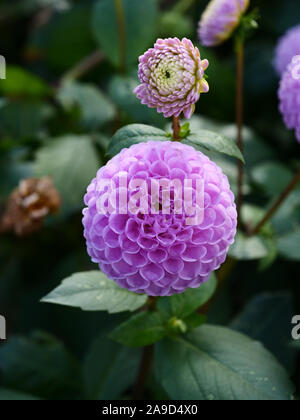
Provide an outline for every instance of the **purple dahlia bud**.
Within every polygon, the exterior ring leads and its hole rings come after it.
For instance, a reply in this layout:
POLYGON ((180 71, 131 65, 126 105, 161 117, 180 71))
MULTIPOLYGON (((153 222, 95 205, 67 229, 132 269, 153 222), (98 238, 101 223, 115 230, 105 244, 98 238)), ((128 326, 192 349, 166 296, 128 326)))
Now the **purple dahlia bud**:
POLYGON ((296 129, 296 135, 297 139, 300 143, 300 55, 294 57, 284 73, 281 80, 278 94, 280 103, 279 109, 283 116, 286 125, 288 129, 296 129))
POLYGON ((279 39, 275 52, 274 65, 277 73, 281 76, 287 68, 292 59, 296 55, 300 55, 300 25, 297 26, 290 29, 279 39))
POLYGON ((134 92, 141 102, 151 108, 157 108, 158 113, 163 113, 166 118, 174 116, 177 117, 183 112, 186 118, 190 118, 194 112, 195 108, 195 104, 199 99, 201 93, 205 93, 209 91, 209 87, 207 81, 205 80, 204 73, 209 64, 207 60, 201 60, 199 49, 193 46, 191 41, 185 38, 181 41, 177 38, 169 38, 167 39, 158 39, 153 48, 149 49, 144 55, 139 58, 139 66, 138 73, 141 84, 136 88, 134 92))
POLYGON ((121 287, 137 293, 145 293, 151 296, 168 296, 184 292, 188 288, 195 288, 209 279, 211 272, 219 268, 225 260, 229 247, 234 241, 237 223, 237 214, 233 195, 227 178, 219 167, 202 153, 189 146, 176 142, 158 142, 148 141, 123 150, 98 171, 96 178, 89 185, 85 198, 86 207, 83 211, 84 235, 86 239, 88 252, 92 259, 109 278, 114 280, 121 287), (167 189, 166 184, 174 187, 167 189))
POLYGON ((203 13, 199 25, 199 30, 198 32, 201 43, 205 46, 216 46, 222 43, 228 39, 239 24, 241 17, 245 12, 249 6, 251 0, 211 0, 207 7, 203 13))

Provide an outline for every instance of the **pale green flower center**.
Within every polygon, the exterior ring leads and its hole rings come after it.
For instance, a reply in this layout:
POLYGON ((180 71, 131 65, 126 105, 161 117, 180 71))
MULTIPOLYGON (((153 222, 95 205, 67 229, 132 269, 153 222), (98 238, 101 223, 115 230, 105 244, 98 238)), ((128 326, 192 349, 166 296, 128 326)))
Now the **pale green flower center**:
POLYGON ((162 94, 166 94, 174 92, 178 87, 178 84, 182 77, 183 71, 182 67, 177 59, 177 62, 172 58, 162 60, 158 63, 154 70, 152 75, 152 79, 154 82, 156 87, 162 94))

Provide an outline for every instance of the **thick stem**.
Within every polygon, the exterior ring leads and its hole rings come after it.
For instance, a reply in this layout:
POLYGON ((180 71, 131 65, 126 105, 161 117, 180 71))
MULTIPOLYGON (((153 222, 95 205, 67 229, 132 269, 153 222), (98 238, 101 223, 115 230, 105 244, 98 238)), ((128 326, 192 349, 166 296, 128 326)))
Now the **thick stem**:
POLYGON ((299 170, 290 183, 282 193, 280 196, 261 221, 254 229, 250 230, 249 235, 250 236, 252 236, 259 233, 262 228, 272 217, 281 206, 290 194, 300 181, 300 170, 299 170))
MULTIPOLYGON (((244 70, 244 45, 243 40, 239 40, 236 45, 237 63, 237 75, 236 98, 236 114, 237 136, 237 143, 242 155, 244 150, 243 143, 243 92, 244 70)), ((241 210, 243 202, 243 191, 244 169, 244 165, 240 160, 238 163, 238 185, 237 204, 237 208, 239 224, 241 223, 241 210)))
POLYGON ((181 127, 180 124, 180 117, 175 117, 174 115, 173 120, 173 137, 174 141, 178 141, 180 140, 180 136, 179 135, 181 127))
POLYGON ((153 360, 154 346, 152 345, 143 348, 143 352, 141 361, 137 378, 134 388, 133 393, 133 398, 134 400, 138 400, 142 399, 147 381, 148 376, 151 370, 153 360))
MULTIPOLYGON (((135 384, 133 388, 133 399, 138 400, 142 399, 145 389, 147 382, 148 377, 152 367, 154 350, 154 345, 150 345, 143 348, 142 358, 140 364, 138 373, 135 384)), ((149 297, 148 300, 147 305, 145 309, 147 311, 154 311, 156 308, 157 298, 153 297, 149 297)))
POLYGON ((123 0, 114 0, 115 2, 115 6, 117 18, 118 33, 119 39, 119 50, 120 64, 120 68, 121 72, 125 73, 126 71, 126 28, 125 17, 124 13, 123 0))
POLYGON ((99 50, 97 50, 94 52, 86 57, 81 61, 77 64, 61 78, 62 81, 70 79, 73 80, 79 79, 103 61, 104 57, 103 53, 99 50))

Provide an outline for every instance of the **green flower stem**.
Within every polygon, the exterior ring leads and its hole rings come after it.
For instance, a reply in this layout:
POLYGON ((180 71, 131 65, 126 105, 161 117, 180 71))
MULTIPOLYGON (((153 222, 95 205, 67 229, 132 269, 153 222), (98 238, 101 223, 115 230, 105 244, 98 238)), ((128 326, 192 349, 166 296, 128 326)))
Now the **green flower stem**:
MULTIPOLYGON (((143 396, 147 382, 147 380, 153 364, 154 345, 143 347, 143 351, 140 365, 135 384, 133 390, 133 400, 141 400, 143 396)), ((147 302, 146 311, 153 311, 156 309, 157 297, 149 297, 147 302)))
POLYGON ((181 0, 174 6, 173 11, 174 12, 176 12, 182 14, 186 12, 193 4, 196 1, 194 0, 181 0))
POLYGON ((173 120, 173 126, 172 124, 173 130, 173 137, 174 141, 180 141, 180 128, 181 130, 180 121, 180 117, 175 117, 174 115, 173 120))
POLYGON ((124 13, 123 0, 113 0, 115 1, 115 5, 117 20, 118 26, 119 44, 120 64, 120 68, 121 72, 125 73, 126 71, 126 28, 125 17, 124 13))
MULTIPOLYGON (((240 150, 242 154, 244 149, 243 140, 243 92, 244 70, 244 42, 242 37, 236 41, 237 71, 236 99, 236 114, 237 136, 237 143, 240 150)), ((238 185, 237 204, 237 208, 239 224, 241 223, 241 210, 243 202, 243 190, 244 170, 244 166, 242 162, 238 160, 238 185)))
POLYGON ((290 194, 300 181, 300 170, 299 170, 292 180, 273 205, 266 214, 264 218, 260 221, 256 227, 249 232, 249 236, 254 236, 252 235, 258 234, 265 224, 268 222, 281 206, 290 194))

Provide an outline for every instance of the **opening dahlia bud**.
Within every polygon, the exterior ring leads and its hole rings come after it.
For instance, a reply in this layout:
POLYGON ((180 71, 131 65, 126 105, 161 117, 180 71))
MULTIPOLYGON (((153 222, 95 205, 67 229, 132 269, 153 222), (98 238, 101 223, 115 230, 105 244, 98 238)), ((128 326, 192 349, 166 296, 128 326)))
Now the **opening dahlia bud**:
POLYGON ((149 142, 135 145, 123 150, 98 171, 96 178, 89 185, 85 198, 86 207, 83 211, 84 235, 86 239, 88 252, 92 259, 109 278, 117 282, 120 287, 139 293, 145 293, 151 296, 168 296, 183 292, 188 288, 195 288, 209 279, 211 273, 225 261, 228 250, 236 235, 237 215, 234 197, 227 178, 219 167, 202 153, 189 146, 176 142, 149 142))
POLYGON ((284 121, 288 129, 295 129, 296 133, 296 138, 300 143, 300 104, 299 100, 300 96, 300 55, 294 57, 284 73, 281 80, 278 94, 280 103, 279 108, 283 116, 284 121))
POLYGON ((249 6, 251 0, 211 0, 207 7, 203 13, 199 25, 199 30, 198 32, 201 43, 205 46, 215 46, 219 45, 230 38, 230 37, 239 24, 242 16, 249 6))
POLYGON ((274 65, 278 75, 282 75, 287 68, 291 61, 293 57, 300 54, 300 25, 297 26, 290 29, 280 38, 275 51, 274 65))
POLYGON ((9 198, 6 209, 0 224, 0 231, 5 232, 13 230, 17 235, 22 236, 30 234, 40 229, 42 226, 44 219, 48 214, 57 212, 61 205, 61 200, 58 191, 56 190, 50 177, 45 177, 40 179, 30 178, 22 180, 19 184, 18 188, 14 190, 9 198))
POLYGON ((151 108, 155 108, 167 118, 173 116, 178 117, 183 111, 185 118, 190 118, 194 112, 195 108, 195 104, 199 99, 201 93, 205 93, 209 91, 209 87, 207 81, 205 80, 204 73, 209 64, 207 60, 201 60, 199 49, 193 46, 191 41, 185 38, 181 41, 177 38, 169 38, 167 39, 158 39, 153 48, 149 49, 144 55, 139 58, 139 67, 138 74, 141 84, 136 88, 134 92, 141 102, 151 108))

